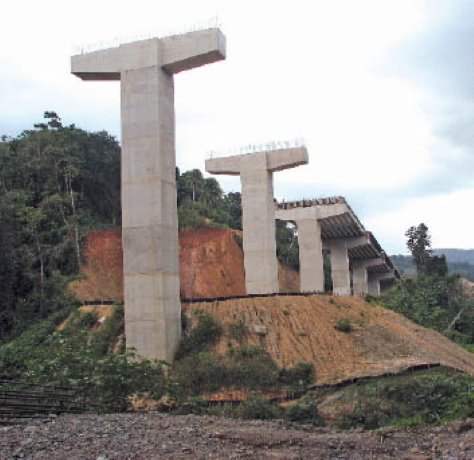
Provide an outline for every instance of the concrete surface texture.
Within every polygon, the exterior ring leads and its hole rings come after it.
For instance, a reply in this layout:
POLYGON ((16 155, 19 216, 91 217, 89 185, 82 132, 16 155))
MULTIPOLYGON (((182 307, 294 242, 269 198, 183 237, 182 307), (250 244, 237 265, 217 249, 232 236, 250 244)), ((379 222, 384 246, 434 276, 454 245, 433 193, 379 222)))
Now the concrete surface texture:
POLYGON ((242 211, 244 262, 247 294, 256 294, 275 293, 279 291, 278 280, 278 267, 276 255, 275 224, 275 211, 273 187, 273 172, 295 167, 309 162, 306 147, 296 147, 217 158, 206 160, 206 171, 215 174, 240 175, 242 191, 242 211))
POLYGON ((319 220, 325 218, 342 214, 348 212, 347 204, 342 203, 337 203, 326 205, 319 205, 281 209, 277 207, 274 215, 277 220, 291 221, 296 224, 298 231, 299 252, 301 292, 324 292, 324 271, 323 246, 321 234, 321 228, 319 220))
POLYGON ((84 80, 121 80, 122 174, 122 230, 124 261, 124 280, 125 326, 127 346, 135 348, 139 356, 151 359, 172 360, 181 336, 181 316, 177 208, 175 176, 175 126, 173 74, 220 60, 225 59, 225 38, 219 29, 208 29, 159 39, 155 38, 125 44, 115 47, 71 57, 72 73, 84 80))

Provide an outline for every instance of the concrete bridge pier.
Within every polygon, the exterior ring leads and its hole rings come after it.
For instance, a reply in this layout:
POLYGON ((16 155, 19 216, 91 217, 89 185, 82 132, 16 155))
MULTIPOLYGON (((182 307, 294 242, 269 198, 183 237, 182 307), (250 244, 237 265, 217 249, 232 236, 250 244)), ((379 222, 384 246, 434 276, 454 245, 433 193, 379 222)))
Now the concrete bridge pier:
POLYGON ((295 223, 298 229, 299 256, 300 268, 300 292, 324 292, 324 269, 323 246, 320 220, 329 218, 341 215, 347 212, 347 206, 343 203, 333 203, 335 204, 314 205, 303 207, 293 207, 285 208, 281 205, 277 206, 275 213, 275 219, 280 220, 291 221, 295 223))
POLYGON ((333 286, 333 293, 336 295, 351 295, 351 280, 349 256, 348 253, 345 239, 336 239, 332 240, 328 240, 327 245, 330 251, 331 269, 331 274, 333 286))
POLYGON ((304 219, 296 221, 298 232, 299 253, 300 273, 300 292, 324 292, 324 266, 323 251, 321 235, 321 227, 317 219, 304 219))
POLYGON ((175 147, 174 74, 220 60, 225 59, 225 38, 219 29, 208 29, 159 39, 155 38, 120 45, 116 47, 78 55, 71 58, 72 73, 84 80, 119 80, 121 85, 122 169, 122 226, 124 261, 124 289, 126 342, 128 347, 134 347, 138 355, 149 359, 172 360, 181 336, 181 318, 177 208, 175 176, 175 147))
POLYGON ((244 263, 247 294, 263 294, 279 292, 278 273, 278 264, 276 256, 276 248, 274 215, 275 211, 273 187, 273 173, 279 171, 308 163, 308 155, 305 147, 298 147, 269 151, 264 151, 228 157, 215 158, 206 160, 206 171, 213 174, 240 175, 242 191, 242 212, 244 263))
POLYGON ((363 296, 369 293, 369 275, 367 269, 371 267, 380 265, 384 263, 384 260, 381 258, 375 258, 371 259, 357 260, 352 262, 352 269, 353 295, 363 296))
POLYGON ((381 292, 381 281, 388 280, 394 280, 395 278, 394 273, 370 273, 368 279, 368 294, 375 296, 380 296, 381 292))

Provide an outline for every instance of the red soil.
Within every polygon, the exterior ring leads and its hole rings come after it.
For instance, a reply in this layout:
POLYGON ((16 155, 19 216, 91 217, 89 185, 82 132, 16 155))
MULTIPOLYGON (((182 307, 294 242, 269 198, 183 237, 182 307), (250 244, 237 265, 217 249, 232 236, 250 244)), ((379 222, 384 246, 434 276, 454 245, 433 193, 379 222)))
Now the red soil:
MULTIPOLYGON (((245 280, 242 250, 236 240, 238 233, 227 229, 204 228, 200 229, 188 229, 181 231, 179 236, 180 256, 181 297, 193 299, 215 297, 225 297, 245 294, 245 280)), ((121 229, 91 231, 88 237, 85 252, 87 262, 80 270, 85 279, 70 283, 70 289, 81 301, 106 300, 123 300, 123 264, 121 229)), ((286 267, 279 267, 281 292, 294 292, 298 290, 299 280, 298 273, 286 267)))
POLYGON ((123 259, 121 237, 121 229, 109 229, 107 230, 94 230, 89 233, 87 240, 85 252, 87 263, 79 270, 85 279, 73 282, 69 285, 69 289, 75 294, 78 299, 83 301, 104 300, 123 300, 123 259))
POLYGON ((245 295, 245 286, 243 252, 235 240, 232 231, 225 229, 204 228, 202 229, 187 229, 180 232, 180 260, 181 294, 182 298, 198 298, 245 295))

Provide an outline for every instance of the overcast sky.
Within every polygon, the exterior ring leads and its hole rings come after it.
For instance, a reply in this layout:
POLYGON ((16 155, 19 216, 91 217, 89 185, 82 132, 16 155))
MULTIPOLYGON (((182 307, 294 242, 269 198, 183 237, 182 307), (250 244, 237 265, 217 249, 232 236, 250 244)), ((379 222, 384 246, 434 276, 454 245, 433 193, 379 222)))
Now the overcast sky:
MULTIPOLYGON (((254 1, 191 0, 77 1, 45 2, 18 0, 2 2, 0 34, 0 134, 16 135, 41 120, 44 110, 55 110, 66 122, 94 131, 105 129, 120 138, 120 103, 118 82, 83 82, 70 74, 70 57, 83 45, 108 46, 116 37, 133 39, 142 34, 184 31, 217 15, 227 39, 227 60, 177 75, 175 79, 177 130, 177 163, 181 170, 203 167, 209 151, 226 151, 232 147, 304 137, 311 164, 275 174, 275 197, 286 200, 343 194, 363 222, 389 253, 406 253, 404 230, 423 221, 429 227, 434 247, 474 248, 474 21, 474 0, 362 0, 254 1)), ((236 178, 217 177, 227 192, 241 188, 236 178)))

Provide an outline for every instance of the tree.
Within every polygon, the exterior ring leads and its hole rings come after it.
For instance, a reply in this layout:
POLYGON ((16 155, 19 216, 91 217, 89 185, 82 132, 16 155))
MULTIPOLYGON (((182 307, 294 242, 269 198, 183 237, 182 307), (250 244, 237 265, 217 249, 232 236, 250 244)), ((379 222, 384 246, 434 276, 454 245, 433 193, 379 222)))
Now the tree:
POLYGON ((424 223, 420 223, 417 227, 412 226, 406 231, 405 236, 407 236, 407 246, 415 262, 418 274, 424 273, 426 269, 428 261, 431 255, 431 238, 428 232, 428 228, 424 223))
POLYGON ((446 260, 444 255, 440 256, 432 256, 431 245, 431 237, 428 232, 428 228, 424 223, 420 223, 417 227, 413 226, 408 229, 404 235, 408 237, 407 246, 411 253, 416 266, 418 275, 433 275, 446 276, 448 271, 446 260))

